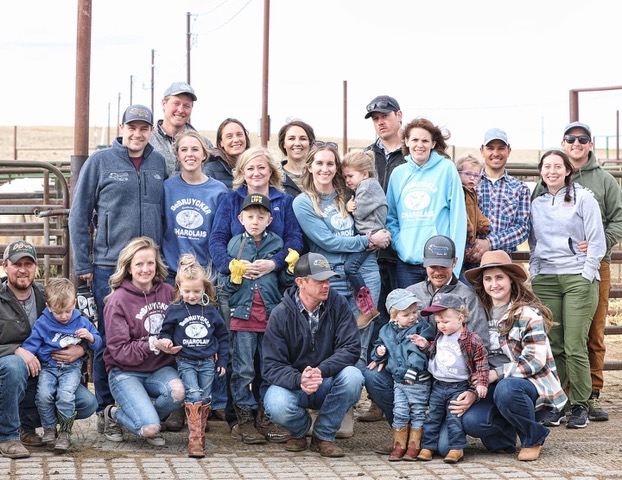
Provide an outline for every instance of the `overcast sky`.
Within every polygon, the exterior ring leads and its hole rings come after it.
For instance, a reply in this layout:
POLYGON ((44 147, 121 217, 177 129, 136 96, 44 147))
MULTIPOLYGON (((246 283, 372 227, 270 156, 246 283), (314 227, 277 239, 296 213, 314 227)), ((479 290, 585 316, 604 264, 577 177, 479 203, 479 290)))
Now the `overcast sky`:
MULTIPOLYGON (((312 124, 318 137, 343 135, 343 80, 348 82, 348 133, 351 138, 374 138, 371 120, 364 120, 365 106, 375 95, 390 94, 399 100, 406 121, 422 115, 451 131, 451 145, 479 146, 485 130, 494 125, 506 129, 513 148, 536 148, 558 145, 569 116, 569 89, 622 85, 619 62, 619 5, 618 1, 530 0, 515 2, 492 0, 381 0, 271 0, 269 107, 274 134, 288 118, 300 118, 312 124)), ((122 110, 129 104, 130 76, 134 76, 133 102, 150 105, 151 50, 156 49, 156 118, 162 118, 159 102, 166 87, 173 81, 186 79, 186 13, 190 11, 193 37, 191 82, 198 96, 192 122, 196 128, 214 130, 225 117, 237 117, 252 131, 257 131, 261 112, 263 0, 93 0, 90 117, 90 126, 106 126, 110 104, 112 126, 116 124, 119 92, 122 110)), ((4 1, 0 29, 0 57, 2 61, 0 125, 74 125, 77 0, 4 1)), ((580 96, 580 118, 591 125, 598 144, 604 145, 604 136, 615 134, 616 110, 622 107, 622 90, 604 93, 587 93, 580 96)))

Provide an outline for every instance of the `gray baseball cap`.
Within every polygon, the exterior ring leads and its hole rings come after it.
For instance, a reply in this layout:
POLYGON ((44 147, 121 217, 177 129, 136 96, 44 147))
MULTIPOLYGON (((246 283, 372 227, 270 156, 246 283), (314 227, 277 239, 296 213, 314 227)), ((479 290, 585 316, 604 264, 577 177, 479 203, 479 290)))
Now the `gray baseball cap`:
POLYGON ((498 128, 491 128, 485 133, 484 140, 482 145, 488 145, 491 141, 495 140, 499 140, 509 146, 509 143, 506 132, 498 128))
POLYGON ((405 289, 397 288, 390 292, 387 296, 385 304, 388 313, 392 308, 399 310, 405 310, 418 301, 417 297, 412 293, 405 289))
POLYGON ((565 128, 564 131, 564 135, 565 135, 571 130, 575 128, 579 128, 585 131, 591 139, 592 136, 590 127, 588 125, 578 121, 577 121, 569 123, 565 128))
POLYGON ((190 96, 194 102, 198 100, 193 88, 187 83, 185 82, 175 82, 170 85, 164 93, 164 97, 172 96, 182 94, 186 94, 190 96))
POLYGON ((341 276, 332 270, 328 261, 323 255, 315 253, 308 253, 301 256, 296 264, 294 268, 294 275, 296 278, 301 277, 309 277, 319 281, 323 281, 333 277, 339 278, 341 276))
POLYGON ((455 250, 455 244, 449 237, 441 235, 437 235, 429 238, 424 247, 423 260, 423 267, 440 266, 449 268, 453 267, 453 263, 456 255, 455 250))
POLYGON ((143 105, 135 104, 127 108, 123 115, 122 123, 125 124, 129 123, 133 121, 143 121, 153 126, 153 116, 151 110, 147 107, 143 105))
POLYGON ((31 243, 24 240, 18 240, 13 242, 12 242, 5 248, 3 258, 3 262, 8 260, 12 263, 15 263, 24 257, 30 257, 33 261, 37 262, 37 256, 35 248, 31 243))
POLYGON ((433 297, 431 305, 421 311, 421 316, 429 316, 435 313, 449 309, 459 310, 464 305, 464 301, 456 295, 452 294, 438 294, 433 297))

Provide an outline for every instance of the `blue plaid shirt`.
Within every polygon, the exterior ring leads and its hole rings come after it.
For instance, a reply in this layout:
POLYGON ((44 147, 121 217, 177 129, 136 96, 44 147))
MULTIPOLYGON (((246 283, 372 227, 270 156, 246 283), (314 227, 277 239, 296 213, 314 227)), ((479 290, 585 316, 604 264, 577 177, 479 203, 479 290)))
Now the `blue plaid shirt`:
POLYGON ((522 181, 508 175, 506 170, 503 175, 493 183, 484 172, 480 184, 476 186, 479 207, 483 214, 491 221, 491 232, 486 238, 490 241, 490 250, 503 250, 510 254, 528 238, 530 230, 530 201, 531 193, 529 187, 522 181))

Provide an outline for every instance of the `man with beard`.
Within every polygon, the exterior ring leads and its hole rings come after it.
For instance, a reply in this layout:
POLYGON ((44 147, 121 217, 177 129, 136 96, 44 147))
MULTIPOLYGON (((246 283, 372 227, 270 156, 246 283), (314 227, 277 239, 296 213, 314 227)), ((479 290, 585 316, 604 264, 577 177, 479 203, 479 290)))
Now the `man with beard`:
MULTIPOLYGON (((9 244, 4 252, 2 266, 7 276, 0 284, 0 455, 9 458, 27 458, 31 454, 24 446, 44 446, 41 439, 34 430, 41 425, 35 402, 38 376, 42 366, 36 356, 20 346, 31 333, 31 327, 46 307, 43 290, 34 281, 37 270, 36 250, 29 242, 18 240, 9 244)), ((97 406, 96 398, 81 384, 76 391, 76 407, 78 419, 86 418, 93 414, 97 406)), ((71 363, 86 353, 80 345, 72 345, 52 354, 53 359, 60 363, 71 363)))

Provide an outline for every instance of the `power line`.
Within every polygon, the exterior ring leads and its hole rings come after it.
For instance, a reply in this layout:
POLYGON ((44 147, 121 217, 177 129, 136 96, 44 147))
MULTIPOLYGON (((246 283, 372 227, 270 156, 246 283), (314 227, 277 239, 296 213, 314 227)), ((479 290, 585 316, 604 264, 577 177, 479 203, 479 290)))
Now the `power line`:
MULTIPOLYGON (((194 35, 204 34, 208 35, 217 31, 225 26, 233 20, 250 4, 252 0, 248 0, 236 13, 223 23, 220 25, 210 30, 205 31, 196 33, 192 34, 194 35)), ((225 2, 229 0, 224 0, 226 1, 222 3, 227 3, 225 2)))
POLYGON ((206 12, 197 14, 195 16, 197 17, 207 15, 218 9, 221 6, 228 2, 230 0, 225 0, 223 1, 210 10, 206 12))

